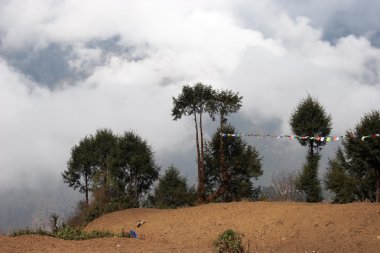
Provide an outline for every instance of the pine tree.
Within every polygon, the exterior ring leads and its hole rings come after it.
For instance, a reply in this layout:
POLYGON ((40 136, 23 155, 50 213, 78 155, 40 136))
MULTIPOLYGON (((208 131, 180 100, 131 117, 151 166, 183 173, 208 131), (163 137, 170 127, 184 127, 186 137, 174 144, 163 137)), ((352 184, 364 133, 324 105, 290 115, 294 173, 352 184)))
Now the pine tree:
POLYGON ((166 170, 164 175, 160 178, 157 187, 155 188, 154 201, 155 206, 162 208, 174 208, 187 205, 193 205, 195 201, 195 195, 188 186, 186 178, 181 176, 177 168, 172 165, 166 170))
POLYGON ((347 132, 346 136, 347 142, 344 143, 346 153, 350 160, 351 160, 353 171, 355 178, 361 179, 365 178, 369 180, 371 179, 376 182, 372 187, 376 190, 376 202, 380 202, 380 138, 375 136, 380 132, 380 111, 373 111, 365 115, 356 126, 354 130, 347 132), (353 138, 354 135, 359 137, 366 136, 370 136, 370 138, 361 140, 360 138, 353 138))
POLYGON ((252 199, 255 190, 253 185, 252 180, 257 178, 263 174, 260 155, 258 151, 240 138, 227 138, 223 137, 223 155, 226 168, 229 178, 227 182, 224 182, 222 172, 220 154, 220 137, 222 133, 235 133, 235 129, 230 125, 224 125, 223 131, 219 128, 212 138, 207 144, 205 157, 206 167, 206 175, 207 189, 208 193, 212 193, 225 184, 225 190, 221 196, 223 201, 241 200, 243 198, 252 199))
POLYGON ((293 113, 291 114, 290 123, 293 133, 299 136, 307 136, 312 138, 304 139, 300 138, 299 141, 302 146, 306 146, 308 148, 307 159, 298 181, 298 189, 304 191, 307 197, 306 198, 308 202, 318 202, 322 200, 322 195, 320 183, 318 176, 318 168, 320 156, 319 152, 326 143, 325 141, 317 140, 313 138, 317 136, 327 136, 331 130, 331 116, 326 114, 324 109, 316 99, 308 95, 308 97, 300 102, 293 113))

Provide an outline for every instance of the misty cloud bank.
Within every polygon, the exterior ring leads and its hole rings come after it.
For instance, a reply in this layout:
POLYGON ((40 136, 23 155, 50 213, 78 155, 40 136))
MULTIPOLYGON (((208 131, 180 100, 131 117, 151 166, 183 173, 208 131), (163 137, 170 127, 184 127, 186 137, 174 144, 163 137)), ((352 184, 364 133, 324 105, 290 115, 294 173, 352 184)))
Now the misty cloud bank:
MULTIPOLYGON (((13 0, 0 3, 0 151, 0 192, 7 193, 8 198, 1 195, 1 222, 13 219, 11 212, 22 207, 20 198, 12 199, 12 192, 24 192, 16 189, 40 189, 39 185, 53 184, 50 189, 51 194, 65 200, 70 207, 79 195, 72 198, 62 197, 62 183, 60 174, 66 167, 71 147, 86 135, 95 133, 96 129, 106 127, 117 133, 133 129, 153 146, 158 164, 164 169, 173 162, 191 181, 196 179, 193 124, 190 118, 175 122, 170 117, 171 98, 180 92, 182 85, 201 81, 220 89, 225 88, 240 92, 244 96, 242 110, 231 119, 239 132, 255 131, 273 134, 289 133, 288 118, 295 106, 308 93, 318 98, 333 118, 333 134, 341 134, 353 127, 366 112, 379 108, 380 82, 380 29, 377 21, 380 5, 377 1, 346 1, 344 6, 340 1, 247 1, 123 1, 50 1, 46 0, 30 1, 13 0)), ((264 175, 260 182, 268 185, 272 172, 281 169, 299 169, 304 159, 302 148, 295 142, 247 139, 249 143, 255 145, 264 157, 264 175)), ((37 191, 29 190, 24 193, 49 204, 52 200, 37 191)), ((324 151, 324 161, 333 156, 337 144, 333 144, 324 151)), ((210 137, 217 124, 208 121, 206 137, 210 137)))

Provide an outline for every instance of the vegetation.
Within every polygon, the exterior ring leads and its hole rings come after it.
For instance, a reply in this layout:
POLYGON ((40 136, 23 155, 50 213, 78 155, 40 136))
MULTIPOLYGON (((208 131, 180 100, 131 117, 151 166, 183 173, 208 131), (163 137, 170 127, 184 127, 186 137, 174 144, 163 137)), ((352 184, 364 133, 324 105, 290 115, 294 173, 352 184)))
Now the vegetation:
POLYGON ((86 232, 82 230, 69 227, 70 226, 65 226, 54 232, 50 232, 43 230, 40 228, 33 230, 28 229, 15 231, 10 235, 14 237, 25 235, 37 235, 53 237, 60 239, 67 240, 85 240, 97 238, 121 237, 129 238, 130 234, 123 231, 119 234, 115 234, 111 232, 107 231, 96 231, 86 232))
MULTIPOLYGON (((325 110, 320 104, 318 100, 308 95, 308 97, 300 102, 293 113, 291 114, 290 125, 293 133, 299 136, 306 136, 311 137, 322 136, 326 136, 330 134, 332 125, 331 120, 331 116, 326 114, 325 110)), ((297 189, 305 192, 307 202, 320 202, 323 198, 319 179, 318 178, 318 168, 320 157, 319 152, 326 142, 321 140, 317 140, 314 138, 302 139, 304 138, 299 138, 300 145, 308 147, 307 160, 299 177, 297 184, 297 189)))
POLYGON ((244 250, 242 244, 242 239, 243 235, 239 233, 238 233, 231 229, 228 229, 218 236, 218 237, 213 243, 215 248, 215 252, 222 253, 240 253, 244 252, 244 250))
POLYGON ((355 180, 350 174, 350 165, 348 161, 347 161, 341 148, 336 151, 336 155, 334 159, 330 159, 328 164, 327 171, 324 177, 324 181, 326 188, 330 190, 335 193, 333 203, 348 203, 362 198, 358 197, 361 195, 357 190, 363 187, 358 187, 356 191, 355 180))
POLYGON ((62 174, 64 182, 75 189, 79 188, 80 192, 85 192, 85 202, 78 203, 78 214, 70 220, 71 225, 79 225, 92 220, 98 217, 102 214, 131 207, 139 207, 144 195, 148 193, 159 174, 159 168, 155 163, 152 150, 148 143, 135 133, 131 132, 126 132, 120 136, 113 134, 111 130, 105 129, 99 129, 94 136, 87 136, 80 141, 79 144, 73 147, 67 169, 62 174), (92 192, 93 200, 89 204, 89 192, 92 192))
POLYGON ((92 188, 93 178, 95 173, 94 168, 91 161, 94 154, 92 151, 93 143, 93 139, 91 135, 90 137, 86 137, 80 140, 79 144, 74 146, 71 151, 71 157, 67 164, 67 169, 62 174, 65 183, 66 183, 75 190, 75 189, 79 188, 80 193, 85 193, 85 202, 88 207, 89 203, 89 193, 92 188))
MULTIPOLYGON (((238 111, 242 105, 242 96, 230 90, 214 90, 211 86, 198 83, 193 86, 185 85, 178 97, 173 97, 172 117, 175 121, 185 116, 191 116, 194 120, 196 143, 196 156, 198 172, 198 181, 197 192, 194 187, 189 187, 186 180, 174 166, 169 167, 163 175, 159 178, 159 167, 155 164, 153 152, 149 144, 134 132, 128 131, 118 136, 108 129, 98 129, 94 135, 87 135, 73 147, 66 169, 62 174, 65 184, 85 194, 85 200, 78 203, 77 214, 67 222, 72 226, 81 226, 108 212, 145 205, 163 208, 172 208, 215 201, 238 201, 242 199, 261 199, 318 202, 322 200, 321 186, 318 177, 318 170, 320 158, 320 151, 327 142, 314 136, 327 136, 331 130, 331 116, 326 114, 325 110, 317 100, 309 95, 298 104, 290 118, 290 125, 293 133, 299 136, 307 136, 313 138, 297 138, 301 145, 307 147, 306 161, 300 173, 280 174, 273 178, 273 186, 264 188, 253 186, 253 181, 263 174, 260 153, 240 138, 225 138, 224 133, 236 133, 235 128, 227 122, 227 116, 238 111), (219 118, 219 127, 209 141, 205 140, 203 123, 205 113, 213 120, 219 118), (151 188, 158 178, 158 183, 152 195, 151 188)), ((380 201, 380 183, 379 140, 375 138, 364 141, 350 136, 363 136, 380 132, 380 114, 378 110, 365 115, 354 131, 346 132, 348 140, 343 143, 344 150, 338 149, 335 159, 330 160, 324 180, 326 188, 335 193, 334 203, 342 203, 367 199, 380 201)), ((62 230, 58 228, 56 216, 50 216, 54 234, 62 230)))
POLYGON ((335 158, 329 162, 328 170, 325 176, 325 184, 327 188, 335 193, 335 197, 334 202, 341 203, 345 203, 357 200, 367 200, 379 202, 380 198, 380 142, 379 138, 372 138, 374 133, 380 133, 380 111, 373 111, 364 115, 353 131, 347 131, 346 136, 346 140, 343 144, 344 150, 339 149, 336 154, 335 158), (371 136, 364 141, 357 137, 371 136))
MULTIPOLYGON (((239 93, 235 93, 230 90, 223 90, 215 92, 214 102, 212 104, 211 113, 213 120, 216 114, 219 118, 220 125, 218 130, 224 130, 227 122, 227 118, 226 117, 230 114, 238 111, 242 105, 242 96, 239 96, 239 93)), ((225 158, 225 150, 223 137, 220 133, 218 137, 219 139, 219 156, 220 174, 221 182, 216 190, 211 194, 207 197, 207 202, 210 202, 217 198, 223 194, 228 190, 228 185, 231 179, 231 174, 228 169, 225 158)))
POLYGON ((195 189, 188 187, 187 183, 186 178, 181 176, 177 168, 172 165, 166 170, 164 175, 159 179, 159 183, 155 189, 153 202, 154 206, 161 208, 175 208, 187 205, 194 205, 195 201, 195 189))
POLYGON ((186 85, 182 87, 182 92, 177 98, 173 97, 173 104, 172 115, 174 120, 181 119, 182 116, 193 116, 194 118, 196 137, 197 162, 198 168, 198 186, 197 203, 204 203, 206 198, 205 193, 205 177, 204 156, 203 133, 203 113, 211 113, 212 103, 214 101, 215 93, 211 86, 202 84, 203 83, 196 83, 193 87, 186 85))
POLYGON ((118 137, 115 147, 112 154, 113 154, 109 161, 111 173, 114 185, 114 191, 113 200, 116 200, 121 197, 126 197, 129 201, 129 207, 139 207, 142 196, 148 192, 153 184, 158 178, 159 172, 159 167, 155 163, 152 150, 146 141, 142 140, 139 136, 132 132, 125 132, 122 136, 118 137))
POLYGON ((227 121, 226 117, 230 114, 239 110, 241 106, 242 97, 235 93, 229 90, 216 91, 210 86, 204 85, 201 83, 197 83, 192 87, 188 85, 183 86, 181 94, 177 98, 173 97, 173 104, 172 115, 174 120, 180 119, 183 115, 188 116, 193 116, 195 124, 196 141, 198 172, 198 186, 197 203, 201 203, 210 202, 222 195, 226 191, 228 182, 230 176, 225 165, 223 149, 223 140, 221 139, 219 148, 220 154, 220 161, 222 182, 217 190, 206 197, 206 183, 205 160, 203 130, 203 114, 208 113, 213 120, 217 115, 220 119, 220 128, 222 129, 224 125, 227 121))
POLYGON ((222 168, 220 155, 221 137, 222 133, 235 133, 235 129, 230 125, 226 124, 222 132, 220 127, 207 144, 206 149, 205 161, 206 167, 206 174, 207 192, 213 193, 222 187, 225 187, 222 195, 220 196, 222 201, 238 201, 244 198, 248 199, 252 199, 255 192, 252 181, 262 175, 263 171, 262 172, 261 158, 258 151, 240 138, 223 138, 223 161, 228 175, 228 179, 226 182, 221 172, 222 168))

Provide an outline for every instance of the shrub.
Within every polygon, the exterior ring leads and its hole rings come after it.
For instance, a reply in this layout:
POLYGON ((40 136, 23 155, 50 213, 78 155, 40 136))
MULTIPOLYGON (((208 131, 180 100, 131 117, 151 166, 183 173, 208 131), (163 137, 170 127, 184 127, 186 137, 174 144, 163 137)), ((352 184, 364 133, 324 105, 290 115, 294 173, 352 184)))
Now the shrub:
POLYGON ((228 229, 218 236, 218 237, 213 243, 217 253, 243 253, 244 251, 242 244, 242 240, 243 234, 238 233, 231 229, 228 229))
POLYGON ((89 211, 85 219, 85 224, 87 224, 97 218, 101 216, 104 212, 104 210, 97 206, 93 208, 89 210, 89 211))
POLYGON ((96 238, 102 238, 117 237, 130 238, 130 233, 122 231, 121 234, 115 234, 111 232, 107 231, 96 231, 86 232, 82 230, 66 226, 59 229, 54 233, 42 230, 41 228, 35 230, 27 229, 15 231, 10 235, 14 237, 16 236, 29 235, 37 235, 54 237, 59 239, 68 240, 84 240, 96 238))

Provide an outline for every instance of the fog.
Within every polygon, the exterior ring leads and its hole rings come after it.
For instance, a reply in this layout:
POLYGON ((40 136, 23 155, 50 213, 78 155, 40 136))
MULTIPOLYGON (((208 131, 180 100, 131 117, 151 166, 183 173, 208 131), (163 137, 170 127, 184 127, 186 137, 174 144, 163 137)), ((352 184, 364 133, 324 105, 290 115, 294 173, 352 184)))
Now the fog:
MULTIPOLYGON (((191 183, 196 181, 196 171, 193 121, 189 118, 173 121, 170 114, 172 103, 171 97, 178 95, 183 85, 201 81, 216 88, 237 91, 244 97, 242 109, 230 119, 238 132, 256 132, 272 134, 289 134, 289 115, 302 98, 310 94, 318 99, 333 119, 333 134, 340 135, 357 123, 363 115, 373 109, 379 109, 380 79, 379 23, 376 19, 380 4, 376 1, 346 1, 344 5, 339 1, 230 1, 116 1, 93 1, 13 0, 0 2, 0 190, 0 231, 7 231, 13 227, 37 226, 43 223, 48 212, 56 212, 67 218, 78 199, 83 197, 62 183, 61 174, 66 167, 71 147, 86 135, 93 134, 100 128, 110 128, 116 133, 133 130, 149 142, 155 153, 156 160, 163 172, 170 164, 176 165, 191 183)), ((280 169, 295 170, 302 166, 305 149, 294 141, 246 137, 247 142, 257 148, 263 157, 264 175, 254 184, 270 184, 271 175, 280 169)), ((338 144, 333 143, 324 149, 320 173, 321 177, 327 160, 332 157, 338 144)), ((210 138, 217 124, 208 120, 206 124, 206 137, 210 138)))

